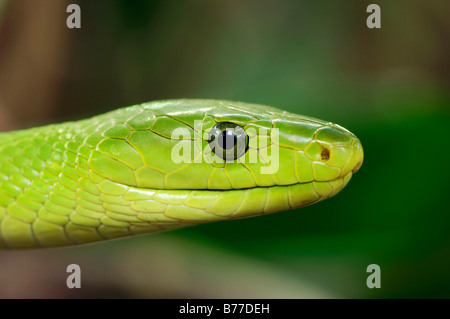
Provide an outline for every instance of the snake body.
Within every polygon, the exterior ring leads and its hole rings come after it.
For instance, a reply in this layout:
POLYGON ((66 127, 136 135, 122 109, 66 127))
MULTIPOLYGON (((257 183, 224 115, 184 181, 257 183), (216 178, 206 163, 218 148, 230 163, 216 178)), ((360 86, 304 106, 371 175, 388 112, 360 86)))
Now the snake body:
POLYGON ((363 158, 361 143, 353 134, 338 125, 265 106, 230 101, 185 99, 152 102, 120 109, 88 119, 10 132, 0 133, 0 248, 14 249, 82 244, 138 234, 157 232, 207 222, 239 218, 291 209, 311 204, 333 196, 343 188, 361 165, 363 158), (242 156, 232 161, 217 159, 208 139, 209 133, 221 123, 230 123, 242 129, 247 136, 247 144, 242 156), (173 154, 186 156, 187 161, 173 161, 173 154), (183 129, 173 137, 177 127, 183 129))

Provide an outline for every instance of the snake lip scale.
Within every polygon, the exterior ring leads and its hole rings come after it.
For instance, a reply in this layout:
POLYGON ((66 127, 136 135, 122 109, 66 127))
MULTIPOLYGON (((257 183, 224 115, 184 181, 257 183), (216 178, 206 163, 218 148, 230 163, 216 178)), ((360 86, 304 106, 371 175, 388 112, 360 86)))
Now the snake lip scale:
POLYGON ((0 133, 0 249, 37 248, 83 244, 134 235, 165 231, 207 222, 234 219, 282 211, 309 205, 334 196, 344 188, 363 162, 363 151, 359 139, 349 131, 336 124, 262 105, 222 100, 181 99, 156 101, 124 108, 83 120, 9 132, 0 133), (175 161, 173 156, 182 148, 191 147, 184 160, 175 161), (172 133, 179 128, 186 133, 173 140, 172 133))

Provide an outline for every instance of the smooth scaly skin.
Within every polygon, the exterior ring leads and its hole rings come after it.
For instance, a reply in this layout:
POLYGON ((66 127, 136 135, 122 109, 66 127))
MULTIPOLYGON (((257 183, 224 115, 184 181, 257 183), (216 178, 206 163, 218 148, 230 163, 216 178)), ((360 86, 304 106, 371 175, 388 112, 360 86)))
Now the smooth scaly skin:
POLYGON ((360 142, 353 134, 334 124, 264 106, 217 100, 170 100, 153 102, 118 110, 82 121, 59 124, 0 134, 0 248, 30 248, 80 244, 138 234, 162 231, 205 222, 238 218, 281 211, 311 204, 335 195, 345 186, 362 163, 363 154, 360 142), (249 151, 235 163, 220 163, 212 162, 205 134, 218 122, 231 122, 242 125, 249 133, 253 127, 259 135, 249 134, 249 151), (174 163, 171 158, 172 149, 184 136, 171 139, 174 128, 186 128, 189 135, 184 143, 193 144, 191 160, 205 158, 199 163, 174 163), (279 150, 279 169, 275 170, 267 155, 279 150), (261 167, 268 167, 276 173, 262 174, 261 167), (250 156, 256 156, 258 163, 249 163, 250 156), (194 125, 196 120, 202 125, 194 125))

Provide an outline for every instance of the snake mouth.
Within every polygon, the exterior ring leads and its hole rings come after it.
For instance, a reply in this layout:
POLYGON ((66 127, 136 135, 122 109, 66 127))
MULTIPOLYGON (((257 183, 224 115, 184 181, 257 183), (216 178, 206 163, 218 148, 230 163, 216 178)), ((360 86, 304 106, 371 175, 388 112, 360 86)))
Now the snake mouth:
MULTIPOLYGON (((297 185, 307 185, 321 183, 334 183, 341 180, 350 180, 351 176, 359 169, 360 166, 349 172, 336 178, 328 180, 313 180, 305 182, 299 182, 287 184, 277 184, 265 186, 244 187, 240 188, 194 188, 190 189, 184 188, 157 188, 137 187, 133 187, 142 191, 152 191, 165 192, 163 191, 174 192, 180 191, 187 192, 191 191, 200 192, 222 192, 245 191, 255 189, 267 189, 274 188, 291 187, 297 185)), ((125 185, 123 186, 130 187, 125 185)))
POLYGON ((256 200, 253 203, 255 207, 251 207, 246 210, 238 210, 230 215, 229 218, 240 218, 272 213, 298 208, 316 203, 331 197, 340 192, 348 183, 354 173, 350 172, 344 176, 328 181, 314 181, 289 185, 281 185, 242 190, 239 191, 251 193, 254 192, 263 194, 256 200))
POLYGON ((336 195, 347 185, 352 176, 352 171, 344 176, 328 181, 314 181, 289 185, 279 185, 241 189, 214 190, 204 189, 195 189, 185 190, 175 189, 169 190, 165 189, 141 190, 147 194, 137 194, 140 198, 130 206, 153 212, 148 216, 154 216, 153 206, 157 206, 166 217, 188 223, 201 223, 211 221, 242 218, 289 210, 313 204, 336 195), (144 200, 146 196, 150 196, 149 200, 144 200))
MULTIPOLYGON (((208 191, 212 192, 216 191, 220 192, 239 191, 243 191, 255 189, 290 188, 289 187, 301 186, 299 185, 306 186, 311 185, 315 188, 322 187, 327 184, 331 186, 332 190, 332 194, 326 198, 333 196, 339 192, 347 185, 354 173, 352 170, 344 175, 330 180, 325 181, 311 180, 313 181, 295 183, 282 185, 260 186, 246 188, 232 189, 199 189, 195 191, 208 191)), ((319 192, 320 193, 324 194, 327 192, 319 192)), ((356 172, 360 167, 356 168, 356 172)))

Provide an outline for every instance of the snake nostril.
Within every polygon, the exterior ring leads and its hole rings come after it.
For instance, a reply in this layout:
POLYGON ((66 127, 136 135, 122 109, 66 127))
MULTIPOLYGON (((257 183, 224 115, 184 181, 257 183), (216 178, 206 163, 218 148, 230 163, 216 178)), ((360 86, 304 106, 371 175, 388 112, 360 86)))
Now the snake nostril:
POLYGON ((322 147, 321 156, 321 160, 324 161, 328 161, 330 157, 330 153, 329 149, 328 149, 324 147, 322 147))

